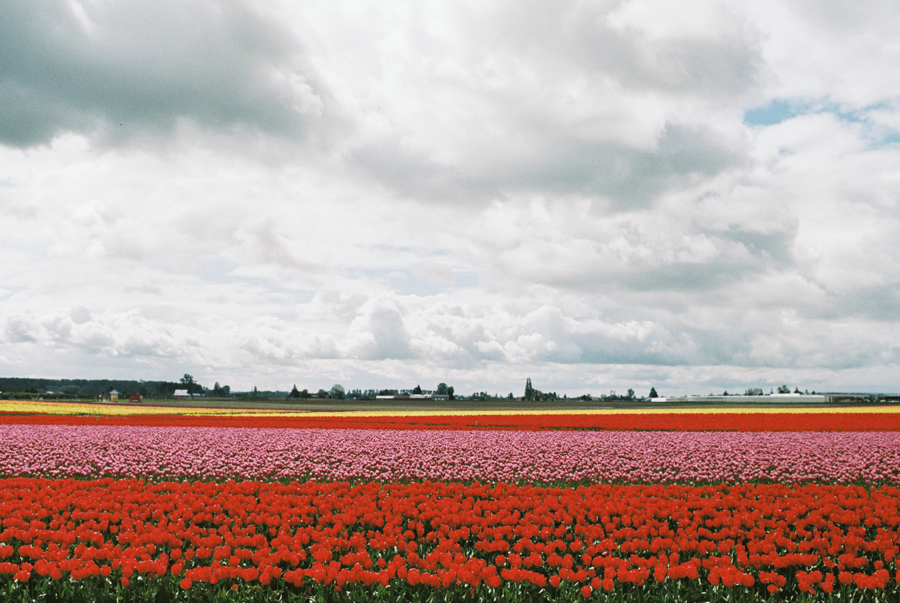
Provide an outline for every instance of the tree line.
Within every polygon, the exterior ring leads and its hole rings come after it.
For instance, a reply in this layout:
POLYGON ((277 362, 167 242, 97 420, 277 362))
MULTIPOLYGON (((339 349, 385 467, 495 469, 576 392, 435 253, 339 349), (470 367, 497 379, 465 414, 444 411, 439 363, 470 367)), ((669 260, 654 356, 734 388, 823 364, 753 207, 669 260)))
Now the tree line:
POLYGON ((210 389, 195 381, 191 375, 186 374, 177 381, 154 381, 110 379, 59 379, 10 377, 0 378, 0 398, 41 399, 49 400, 58 399, 76 399, 91 400, 106 396, 114 389, 122 396, 137 394, 145 398, 172 398, 177 390, 186 390, 190 396, 201 395, 216 397, 231 397, 231 391, 228 385, 220 386, 218 382, 210 389))
POLYGON ((107 379, 90 380, 86 379, 57 379, 8 377, 0 379, 0 390, 3 396, 18 395, 22 397, 41 397, 45 399, 61 398, 72 399, 93 399, 108 394, 112 389, 124 394, 138 394, 147 398, 158 398, 171 397, 177 389, 184 389, 184 383, 164 381, 111 380, 107 379))

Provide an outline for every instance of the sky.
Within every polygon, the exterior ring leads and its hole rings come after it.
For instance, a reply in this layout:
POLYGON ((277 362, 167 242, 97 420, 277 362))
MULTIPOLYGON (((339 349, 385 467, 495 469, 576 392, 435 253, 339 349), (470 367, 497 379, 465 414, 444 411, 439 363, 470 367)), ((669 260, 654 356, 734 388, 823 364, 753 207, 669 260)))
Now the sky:
POLYGON ((522 393, 528 376, 536 389, 570 395, 657 391, 666 396, 788 386, 802 390, 897 392, 900 388, 900 9, 894 0, 760 0, 753 2, 588 1, 192 0, 33 0, 0 5, 0 375, 16 377, 177 380, 186 372, 202 385, 227 384, 233 389, 366 389, 453 386, 457 392, 522 393))

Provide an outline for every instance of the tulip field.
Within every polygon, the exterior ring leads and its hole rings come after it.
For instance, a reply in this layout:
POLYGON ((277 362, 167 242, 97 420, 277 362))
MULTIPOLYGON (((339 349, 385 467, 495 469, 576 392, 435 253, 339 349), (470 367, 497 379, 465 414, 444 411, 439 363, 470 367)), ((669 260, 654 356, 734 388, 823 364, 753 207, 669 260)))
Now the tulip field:
POLYGON ((653 602, 900 601, 900 408, 691 410, 427 413, 241 411, 0 402, 0 601, 92 601, 469 601, 502 602, 549 601, 653 602))

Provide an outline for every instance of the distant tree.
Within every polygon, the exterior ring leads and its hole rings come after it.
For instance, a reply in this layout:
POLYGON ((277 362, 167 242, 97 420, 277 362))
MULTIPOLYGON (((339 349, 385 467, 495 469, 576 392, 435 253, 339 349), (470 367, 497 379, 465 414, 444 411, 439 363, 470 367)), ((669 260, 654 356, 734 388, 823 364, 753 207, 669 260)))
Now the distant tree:
POLYGON ((654 387, 651 387, 650 393, 649 394, 649 398, 651 398, 651 399, 659 397, 654 387))
POLYGON ((195 382, 194 377, 189 374, 184 374, 180 381, 186 388, 189 395, 193 398, 194 393, 202 392, 202 386, 195 382))
POLYGON ((762 396, 764 391, 760 388, 749 388, 745 391, 744 395, 747 396, 762 396))
POLYGON ((630 399, 634 399, 635 395, 635 393, 633 389, 629 388, 627 391, 627 398, 630 399))
POLYGON ((378 392, 379 397, 380 396, 388 396, 393 395, 392 391, 387 389, 383 389, 378 392))
POLYGON ((317 398, 324 399, 329 397, 329 392, 327 392, 323 389, 320 389, 317 394, 317 398))
POLYGON ((455 400, 454 391, 454 387, 450 385, 447 389, 447 393, 449 398, 449 400, 455 400))
POLYGON ((331 397, 337 399, 341 399, 344 397, 345 391, 343 387, 339 383, 332 386, 330 391, 331 397))
POLYGON ((534 401, 535 397, 535 391, 532 385, 532 382, 529 376, 526 380, 526 383, 524 395, 524 399, 527 401, 534 401))
POLYGON ((419 384, 413 389, 412 393, 415 394, 422 394, 422 390, 419 384))
POLYGON ((444 383, 439 383, 435 392, 436 394, 441 395, 447 395, 448 393, 448 386, 444 383))
POLYGON ((727 390, 724 390, 723 395, 724 396, 728 396, 729 394, 727 390))
POLYGON ((301 398, 301 393, 298 389, 296 385, 294 383, 292 391, 290 392, 289 397, 293 399, 297 399, 301 398))
POLYGON ((794 393, 796 394, 800 394, 801 393, 798 387, 795 387, 794 393))
POLYGON ((787 385, 783 385, 778 387, 778 393, 781 394, 786 394, 790 393, 790 389, 787 385))

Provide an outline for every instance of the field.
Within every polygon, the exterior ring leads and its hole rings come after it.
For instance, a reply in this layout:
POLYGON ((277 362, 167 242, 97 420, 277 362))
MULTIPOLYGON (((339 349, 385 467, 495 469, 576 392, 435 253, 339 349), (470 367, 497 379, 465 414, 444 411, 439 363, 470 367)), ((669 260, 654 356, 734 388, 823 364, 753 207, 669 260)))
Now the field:
POLYGON ((562 405, 552 408, 374 408, 324 407, 257 408, 144 406, 0 401, 0 598, 7 601, 711 601, 900 601, 900 408, 863 406, 838 408, 609 408, 562 405))

